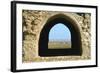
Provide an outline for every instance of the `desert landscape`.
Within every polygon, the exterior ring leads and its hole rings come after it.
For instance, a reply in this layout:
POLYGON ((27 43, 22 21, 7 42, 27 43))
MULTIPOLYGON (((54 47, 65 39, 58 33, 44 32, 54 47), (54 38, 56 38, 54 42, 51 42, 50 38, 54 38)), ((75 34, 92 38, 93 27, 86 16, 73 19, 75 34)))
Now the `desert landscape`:
POLYGON ((64 49, 71 48, 71 42, 69 41, 49 41, 48 45, 48 49, 63 49, 66 48, 64 49))

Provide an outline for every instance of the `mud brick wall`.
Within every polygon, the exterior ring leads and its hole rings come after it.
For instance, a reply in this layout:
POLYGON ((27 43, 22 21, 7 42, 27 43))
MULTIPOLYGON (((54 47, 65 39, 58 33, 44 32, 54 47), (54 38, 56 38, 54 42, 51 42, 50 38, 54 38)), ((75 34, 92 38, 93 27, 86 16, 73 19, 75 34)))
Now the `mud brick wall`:
POLYGON ((60 12, 52 11, 54 12, 50 11, 44 11, 28 10, 23 10, 22 13, 22 18, 23 24, 22 22, 23 28, 23 49, 22 47, 23 51, 23 62, 35 62, 50 61, 60 61, 64 60, 62 61, 69 60, 82 60, 89 59, 91 58, 91 54, 90 53, 91 49, 90 45, 91 47, 90 41, 91 43, 91 27, 90 29, 91 25, 91 14, 87 13, 80 13, 82 14, 74 13, 60 12), (68 17, 75 21, 77 24, 77 25, 80 30, 81 34, 82 48, 83 52, 82 56, 65 56, 49 57, 40 57, 38 54, 38 46, 39 48, 38 44, 40 33, 42 29, 45 25, 46 21, 51 17, 57 14, 63 14, 68 17))

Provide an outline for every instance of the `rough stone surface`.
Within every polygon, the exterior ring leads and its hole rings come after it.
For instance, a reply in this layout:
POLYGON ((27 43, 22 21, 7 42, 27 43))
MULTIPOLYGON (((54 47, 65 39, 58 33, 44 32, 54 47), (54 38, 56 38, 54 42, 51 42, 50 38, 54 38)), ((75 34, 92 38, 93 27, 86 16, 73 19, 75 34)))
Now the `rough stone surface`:
POLYGON ((91 25, 91 14, 87 13, 83 13, 80 15, 76 13, 59 12, 53 11, 54 12, 50 11, 44 11, 28 10, 23 10, 22 13, 23 29, 23 46, 22 51, 23 49, 23 60, 21 61, 26 62, 38 62, 53 61, 59 61, 74 60, 86 60, 91 58, 91 43, 90 45, 91 39, 91 32, 90 34, 91 28, 90 29, 91 25), (81 34, 82 48, 83 52, 82 56, 65 56, 49 57, 40 57, 38 54, 38 46, 39 48, 38 44, 40 33, 42 29, 45 25, 45 24, 48 19, 49 18, 57 14, 64 14, 69 17, 76 22, 78 27, 80 30, 81 34))

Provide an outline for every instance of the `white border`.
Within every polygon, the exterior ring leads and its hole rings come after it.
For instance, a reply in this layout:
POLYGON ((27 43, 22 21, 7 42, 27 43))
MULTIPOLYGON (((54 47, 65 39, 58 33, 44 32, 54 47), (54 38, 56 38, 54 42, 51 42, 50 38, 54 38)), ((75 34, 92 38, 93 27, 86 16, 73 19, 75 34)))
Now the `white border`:
POLYGON ((17 70, 28 69, 32 69, 45 68, 60 67, 65 67, 78 66, 93 65, 95 65, 96 60, 95 56, 96 56, 95 52, 96 54, 96 43, 95 45, 96 41, 95 43, 96 38, 95 40, 96 36, 95 38, 96 34, 95 36, 96 30, 95 32, 96 26, 95 28, 96 22, 95 16, 96 14, 96 10, 92 8, 88 8, 74 7, 69 7, 65 6, 67 7, 63 6, 65 7, 61 6, 63 7, 57 6, 53 6, 37 5, 33 5, 29 4, 31 5, 25 4, 17 4, 16 8, 17 7, 16 13, 17 13, 16 17, 17 15, 17 23, 16 21, 17 25, 17 31, 16 29, 17 33, 17 43, 16 47, 17 45, 16 49, 18 50, 16 50, 17 54, 16 52, 17 64, 17 70), (22 63, 22 11, 23 9, 34 10, 44 10, 55 11, 59 11, 74 12, 80 12, 91 13, 91 20, 92 18, 91 25, 91 34, 92 32, 91 39, 91 60, 87 60, 83 61, 82 60, 78 61, 64 61, 60 62, 62 61, 58 62, 43 62, 35 63, 37 62, 33 63, 22 63))

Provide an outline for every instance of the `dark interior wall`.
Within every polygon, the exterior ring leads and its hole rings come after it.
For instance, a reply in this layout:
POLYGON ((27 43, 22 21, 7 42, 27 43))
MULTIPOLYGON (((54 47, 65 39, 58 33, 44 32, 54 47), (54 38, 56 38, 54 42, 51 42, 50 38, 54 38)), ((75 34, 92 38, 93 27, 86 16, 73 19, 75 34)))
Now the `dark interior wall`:
MULTIPOLYGON (((63 14, 58 14, 56 15, 55 15, 48 19, 45 25, 41 31, 40 35, 39 44, 39 56, 61 56, 70 55, 68 56, 73 55, 82 55, 82 49, 81 36, 79 28, 75 22, 69 17, 63 14), (67 27, 68 27, 71 33, 71 41, 72 47, 68 49, 59 49, 61 48, 55 49, 48 49, 49 34, 51 28, 56 24, 58 23, 62 23, 67 27)), ((65 34, 67 34, 66 32, 65 34)))

